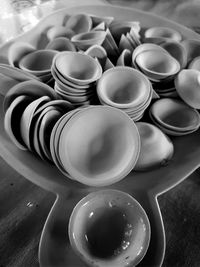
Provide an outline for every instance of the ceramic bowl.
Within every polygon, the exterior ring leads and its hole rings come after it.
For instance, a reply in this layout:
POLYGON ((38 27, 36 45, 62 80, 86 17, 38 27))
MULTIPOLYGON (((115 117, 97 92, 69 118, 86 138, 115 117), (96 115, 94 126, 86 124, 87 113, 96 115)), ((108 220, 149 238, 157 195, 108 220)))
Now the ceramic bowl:
POLYGON ((137 125, 141 140, 141 148, 139 157, 136 164, 135 169, 137 171, 148 171, 154 168, 158 168, 166 165, 171 159, 174 153, 174 147, 172 141, 157 127, 156 126, 149 123, 143 122, 139 122, 135 124, 137 125))
POLYGON ((47 96, 43 96, 31 102, 25 109, 21 116, 19 124, 20 124, 20 130, 22 139, 28 148, 31 150, 30 143, 30 129, 33 117, 34 114, 38 107, 39 108, 43 104, 49 101, 51 99, 47 96))
POLYGON ((99 190, 101 191, 91 193, 78 202, 71 215, 68 228, 69 237, 71 245, 76 254, 89 266, 100 266, 104 267, 108 266, 112 267, 135 266, 142 260, 147 250, 150 239, 150 226, 148 218, 144 210, 137 200, 130 195, 124 192, 115 190, 99 190))
POLYGON ((92 186, 105 186, 116 182, 124 178, 134 167, 138 157, 140 148, 140 138, 136 127, 133 121, 123 112, 112 107, 98 106, 92 106, 82 110, 74 115, 62 130, 59 143, 59 156, 64 167, 74 179, 84 184, 92 186))
POLYGON ((198 109, 200 109, 200 73, 198 70, 192 69, 184 69, 179 72, 175 79, 175 86, 178 94, 184 102, 185 102, 190 106, 193 108, 198 109))
POLYGON ((57 55, 56 56, 54 60, 55 60, 55 65, 59 72, 68 80, 75 84, 81 85, 85 85, 94 82, 100 78, 102 74, 102 70, 101 66, 98 62, 98 61, 87 55, 79 53, 66 51, 68 52, 62 52, 57 55))
POLYGON ((119 108, 129 108, 136 107, 140 105, 146 101, 149 97, 151 90, 150 83, 146 77, 139 71, 129 67, 116 67, 111 69, 104 72, 97 85, 97 93, 100 99, 109 105, 119 108))
POLYGON ((142 71, 145 74, 150 78, 148 79, 153 79, 157 80, 164 79, 170 76, 172 76, 178 73, 180 69, 180 65, 178 61, 168 53, 160 51, 153 50, 151 51, 146 51, 139 54, 135 59, 136 63, 142 71))
POLYGON ((6 111, 4 119, 4 128, 6 132, 12 141, 19 149, 23 150, 27 150, 26 144, 24 142, 22 138, 20 129, 19 124, 19 122, 23 113, 27 106, 28 105, 31 103, 32 100, 33 99, 28 96, 24 95, 19 95, 21 96, 17 96, 12 102, 6 111))
POLYGON ((146 38, 153 37, 161 38, 165 40, 174 41, 180 42, 182 40, 182 36, 179 32, 174 29, 167 27, 152 27, 146 30, 144 35, 146 38))
POLYGON ((73 14, 75 15, 71 15, 67 21, 66 20, 65 27, 68 29, 70 29, 77 34, 80 33, 89 32, 91 30, 92 26, 92 20, 90 16, 86 14, 73 14))
POLYGON ((200 125, 200 116, 198 112, 194 109, 189 106, 182 101, 177 99, 164 98, 157 101, 152 105, 150 110, 153 117, 156 119, 157 123, 161 124, 162 126, 172 130, 181 132, 182 131, 189 131, 198 128, 200 125))
POLYGON ((37 50, 33 52, 28 54, 22 58, 19 62, 19 66, 20 68, 37 76, 47 74, 51 72, 51 68, 53 59, 58 52, 53 50, 49 50, 45 49, 46 50, 37 50))

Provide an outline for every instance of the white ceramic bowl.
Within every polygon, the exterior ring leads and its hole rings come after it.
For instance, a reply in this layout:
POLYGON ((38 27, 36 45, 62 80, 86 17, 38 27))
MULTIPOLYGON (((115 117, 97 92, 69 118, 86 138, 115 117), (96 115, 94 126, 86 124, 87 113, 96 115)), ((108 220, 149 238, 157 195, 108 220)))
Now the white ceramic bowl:
POLYGON ((135 124, 125 113, 112 107, 102 106, 91 106, 75 114, 65 126, 62 131, 59 142, 59 156, 64 167, 74 179, 84 184, 91 186, 103 186, 112 184, 124 178, 135 166, 140 150, 140 138, 135 124))
POLYGON ((151 88, 149 80, 140 72, 130 67, 126 67, 122 66, 123 67, 117 67, 110 69, 103 73, 102 77, 99 80, 97 86, 97 93, 99 98, 109 105, 113 106, 117 108, 134 108, 139 106, 144 103, 148 99, 151 92, 151 88))
POLYGON ((78 202, 73 211, 70 218, 68 229, 69 236, 72 247, 77 254, 88 266, 115 267, 136 266, 143 258, 147 250, 150 239, 150 226, 148 218, 142 206, 130 195, 121 191, 115 190, 99 190, 101 191, 91 193, 78 202))
POLYGON ((56 56, 54 60, 55 60, 55 65, 58 70, 61 74, 63 76, 68 80, 75 84, 81 85, 85 85, 96 81, 100 78, 102 74, 102 70, 101 66, 98 62, 98 61, 91 57, 87 55, 75 52, 68 51, 66 52, 62 52, 57 55, 56 56))

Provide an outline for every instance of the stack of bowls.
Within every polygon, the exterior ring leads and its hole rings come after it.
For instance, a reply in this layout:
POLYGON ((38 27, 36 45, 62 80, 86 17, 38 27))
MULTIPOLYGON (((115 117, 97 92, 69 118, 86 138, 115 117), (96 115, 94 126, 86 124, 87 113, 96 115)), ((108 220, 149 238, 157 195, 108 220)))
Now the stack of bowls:
POLYGON ((58 53, 57 51, 48 49, 36 50, 28 44, 19 42, 20 43, 16 42, 10 47, 9 52, 9 63, 13 66, 19 68, 27 73, 28 73, 34 76, 44 83, 49 83, 52 79, 51 71, 51 67, 54 56, 58 53))
POLYGON ((178 61, 168 53, 165 49, 158 45, 149 43, 145 43, 138 46, 134 51, 132 55, 132 63, 135 68, 140 70, 141 71, 153 82, 159 82, 168 80, 174 78, 174 77, 180 70, 180 65, 178 61))
POLYGON ((64 99, 78 106, 87 105, 95 103, 96 99, 97 99, 96 94, 96 81, 101 77, 102 73, 102 68, 98 61, 88 55, 80 53, 69 51, 65 51, 67 52, 62 52, 56 55, 53 62, 51 71, 53 76, 55 80, 55 84, 54 88, 58 95, 64 99))
POLYGON ((149 113, 150 117, 154 124, 160 128, 164 133, 175 136, 180 136, 184 135, 189 134, 199 129, 200 125, 200 115, 197 110, 192 108, 186 104, 182 101, 177 99, 165 98, 158 100, 154 102, 149 111, 149 113))
POLYGON ((102 106, 89 106, 79 108, 67 113, 60 118, 54 126, 51 133, 50 144, 50 149, 52 158, 55 164, 62 173, 69 178, 90 186, 105 186, 116 182, 124 178, 134 167, 138 158, 140 149, 140 137, 135 123, 123 112, 115 108, 102 106))
POLYGON ((165 49, 158 45, 151 43, 145 43, 138 46, 134 51, 132 55, 132 63, 134 67, 144 73, 148 79, 152 82, 153 89, 161 96, 166 97, 177 97, 177 93, 174 84, 174 79, 180 70, 181 67, 179 61, 174 57, 165 49))
POLYGON ((115 107, 120 109, 128 114, 132 120, 137 121, 141 119, 146 109, 149 105, 151 101, 153 92, 151 84, 147 77, 139 71, 129 67, 122 66, 116 67, 108 70, 104 72, 102 76, 99 80, 97 86, 97 94, 102 105, 106 105, 115 107))

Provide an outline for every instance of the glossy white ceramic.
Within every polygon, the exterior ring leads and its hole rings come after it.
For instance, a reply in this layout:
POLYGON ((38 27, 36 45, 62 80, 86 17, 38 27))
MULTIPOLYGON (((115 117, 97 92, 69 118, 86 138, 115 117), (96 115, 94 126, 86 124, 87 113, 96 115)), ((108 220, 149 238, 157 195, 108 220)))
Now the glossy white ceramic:
MULTIPOLYGON (((0 125, 0 154, 12 167, 25 177, 39 186, 56 194, 57 198, 49 214, 42 233, 39 250, 39 258, 41 266, 69 266, 84 267, 83 263, 75 254, 70 246, 66 230, 71 212, 78 201, 88 193, 97 191, 96 188, 85 186, 79 183, 66 178, 59 172, 57 168, 42 161, 30 153, 18 149, 10 140, 4 130, 2 123, 0 125)), ((175 153, 172 161, 167 166, 147 172, 136 173, 132 172, 122 181, 108 187, 109 188, 118 189, 127 192, 137 199, 147 213, 151 227, 151 238, 149 248, 140 266, 161 266, 164 257, 165 247, 165 236, 163 222, 157 199, 158 195, 168 190, 185 179, 200 166, 200 132, 198 131, 190 135, 172 139, 175 147, 175 153)), ((133 9, 100 5, 94 5, 92 0, 89 6, 78 6, 82 3, 76 2, 74 7, 68 5, 66 9, 60 10, 54 13, 41 21, 39 25, 29 32, 4 45, 0 49, 0 62, 7 63, 8 49, 12 43, 19 40, 28 42, 39 48, 44 44, 41 39, 41 33, 49 26, 55 24, 61 24, 66 14, 76 14, 82 12, 99 16, 112 17, 122 20, 136 20, 140 21, 142 27, 165 26, 170 27, 180 32, 184 38, 187 38, 200 40, 199 35, 188 29, 182 26, 157 16, 133 9)), ((5 91, 0 91, 1 95, 0 99, 0 105, 3 105, 3 95, 5 91)), ((2 122, 4 114, 1 109, 0 116, 0 121, 2 122)), ((2 78, 0 83, 6 85, 5 80, 2 78)))

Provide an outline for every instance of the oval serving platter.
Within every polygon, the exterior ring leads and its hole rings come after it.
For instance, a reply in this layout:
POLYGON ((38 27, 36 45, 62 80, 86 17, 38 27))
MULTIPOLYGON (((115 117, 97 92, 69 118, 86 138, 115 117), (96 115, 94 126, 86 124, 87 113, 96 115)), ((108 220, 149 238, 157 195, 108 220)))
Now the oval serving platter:
MULTIPOLYGON (((98 189, 89 187, 68 179, 59 172, 57 168, 50 164, 42 161, 29 152, 17 149, 7 136, 4 130, 3 123, 4 114, 1 108, 0 113, 0 156, 17 171, 27 179, 41 187, 54 193, 57 197, 44 226, 39 247, 39 259, 41 267, 48 266, 84 266, 83 262, 75 255, 70 246, 67 234, 67 227, 70 215, 74 207, 79 200, 87 194, 98 189)), ((198 131, 187 136, 172 139, 175 149, 175 153, 169 164, 160 168, 151 171, 138 173, 133 171, 123 180, 115 184, 105 187, 124 191, 130 194, 139 201, 145 210, 149 218, 151 227, 151 239, 149 248, 144 258, 138 266, 161 266, 164 258, 165 248, 165 236, 162 218, 157 199, 159 195, 175 186, 186 178, 200 166, 200 129, 198 131)), ((35 28, 0 47, 0 63, 7 63, 7 55, 9 46, 16 41, 25 41, 35 46, 40 47, 44 42, 42 32, 52 25, 60 24, 67 14, 84 13, 93 14, 99 16, 110 16, 122 20, 129 20, 140 21, 142 27, 147 28, 153 26, 163 26, 170 27, 180 32, 185 38, 196 39, 200 40, 200 36, 192 31, 178 24, 154 15, 139 10, 117 7, 101 5, 91 5, 77 6, 81 4, 76 3, 75 7, 69 6, 54 13, 43 19, 35 28)), ((3 96, 9 87, 9 83, 5 82, 2 75, 0 78, 0 105, 3 106, 3 96)))

